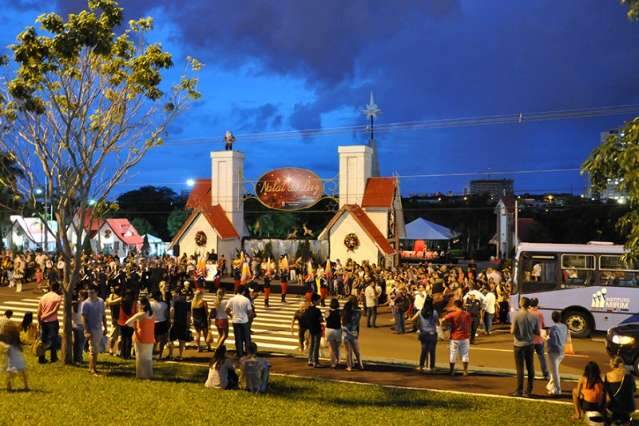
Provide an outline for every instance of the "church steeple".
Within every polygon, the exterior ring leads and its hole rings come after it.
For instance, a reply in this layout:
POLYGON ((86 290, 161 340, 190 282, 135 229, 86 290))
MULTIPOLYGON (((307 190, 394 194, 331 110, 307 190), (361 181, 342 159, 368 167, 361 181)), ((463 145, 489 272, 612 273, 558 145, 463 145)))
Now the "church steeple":
POLYGON ((374 128, 375 120, 382 111, 376 103, 375 104, 373 92, 371 90, 370 95, 369 103, 362 109, 362 113, 366 116, 369 121, 369 130, 370 134, 369 138, 368 145, 372 148, 373 152, 372 176, 379 176, 380 170, 379 165, 379 161, 377 156, 376 147, 374 128))

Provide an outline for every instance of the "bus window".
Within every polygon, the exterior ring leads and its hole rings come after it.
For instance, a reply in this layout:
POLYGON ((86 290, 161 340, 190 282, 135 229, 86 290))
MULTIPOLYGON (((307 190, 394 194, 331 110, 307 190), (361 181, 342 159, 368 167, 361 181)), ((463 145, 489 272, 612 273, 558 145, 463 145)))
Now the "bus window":
POLYGON ((600 279, 602 285, 610 286, 629 287, 639 287, 639 265, 635 264, 631 265, 622 260, 622 256, 616 255, 602 255, 599 259, 599 268, 601 272, 600 279))
POLYGON ((595 268, 595 258, 593 255, 573 254, 561 254, 561 270, 562 288, 569 288, 592 285, 593 272, 595 268))
POLYGON ((554 290, 557 286, 558 282, 557 277, 557 256, 553 255, 545 255, 529 254, 523 256, 521 272, 521 286, 520 291, 523 293, 533 293, 541 291, 545 291, 554 290))

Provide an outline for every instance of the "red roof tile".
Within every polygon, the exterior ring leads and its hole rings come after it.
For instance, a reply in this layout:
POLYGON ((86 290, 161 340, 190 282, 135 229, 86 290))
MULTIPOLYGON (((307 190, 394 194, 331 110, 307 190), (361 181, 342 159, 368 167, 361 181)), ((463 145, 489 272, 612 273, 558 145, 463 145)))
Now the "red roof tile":
POLYGON ((367 179, 364 195, 362 201, 362 208, 391 208, 393 204, 397 183, 396 177, 372 177, 367 179))
POLYGON ((211 205, 211 179, 200 178, 195 180, 195 184, 192 190, 186 203, 186 208, 203 208, 211 205))
MULTIPOLYGON (((85 231, 92 232, 97 232, 101 227, 104 222, 103 219, 92 217, 93 211, 91 207, 86 208, 83 223, 83 227, 85 231)), ((79 212, 78 212, 76 217, 79 216, 79 212)))
POLYGON ((129 221, 128 219, 109 218, 105 221, 111 228, 117 237, 127 245, 133 245, 137 246, 143 244, 143 237, 141 237, 133 225, 129 221))
POLYGON ((202 209, 202 212, 211 226, 216 230, 222 239, 226 239, 239 238, 239 234, 231 222, 226 215, 224 209, 219 204, 212 206, 206 206, 206 208, 202 209))
POLYGON ((186 231, 200 214, 203 214, 207 221, 215 230, 220 236, 220 238, 225 239, 240 238, 238 233, 226 215, 223 209, 219 204, 214 206, 208 206, 203 209, 199 208, 194 209, 192 213, 183 224, 173 238, 169 246, 172 247, 176 245, 186 231))
POLYGON ((332 228, 337 222, 341 216, 347 212, 351 214, 365 232, 386 255, 390 255, 395 253, 395 251, 391 246, 388 241, 373 222, 363 209, 357 205, 353 204, 345 204, 334 216, 321 233, 322 235, 328 229, 332 228))

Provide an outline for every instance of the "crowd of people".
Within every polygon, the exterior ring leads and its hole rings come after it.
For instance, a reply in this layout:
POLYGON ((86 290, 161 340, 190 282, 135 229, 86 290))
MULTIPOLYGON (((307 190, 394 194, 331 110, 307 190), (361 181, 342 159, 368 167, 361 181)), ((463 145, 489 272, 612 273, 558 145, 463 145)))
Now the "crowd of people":
MULTIPOLYGON (((97 374, 97 354, 105 351, 129 360, 135 353, 137 378, 152 378, 154 358, 181 360, 188 342, 200 352, 213 351, 206 386, 225 388, 241 386, 256 393, 266 391, 270 366, 267 361, 257 356, 257 348, 251 337, 256 304, 261 296, 265 309, 269 308, 273 282, 278 282, 281 302, 285 303, 290 283, 301 284, 305 298, 292 319, 291 330, 298 335, 300 350, 307 351, 309 366, 320 367, 320 346, 329 347, 331 368, 340 366, 343 346, 346 370, 365 369, 359 347, 360 324, 365 316, 367 328, 377 328, 378 307, 388 305, 393 319, 392 332, 399 334, 416 332, 420 347, 418 370, 431 373, 436 367, 436 348, 439 341, 449 340, 449 374, 456 375, 456 363, 461 359, 464 375, 468 374, 470 348, 482 334, 490 336, 495 324, 507 326, 513 336, 517 383, 514 396, 528 396, 532 391, 535 376, 533 358, 537 354, 549 395, 561 395, 559 368, 570 336, 559 312, 553 313, 553 324, 546 326, 536 299, 520 298, 520 309, 511 316, 512 275, 509 267, 480 270, 472 263, 465 267, 433 264, 419 264, 385 268, 373 264, 337 261, 320 264, 310 261, 262 258, 240 253, 227 264, 226 259, 212 253, 206 256, 167 256, 150 259, 133 255, 121 260, 109 255, 86 255, 82 257, 81 278, 73 297, 73 360, 79 364, 87 351, 89 372, 97 374), (234 333, 235 357, 230 358, 225 345, 231 325, 234 333), (233 282, 233 295, 228 299, 221 279, 227 274, 233 282), (207 291, 216 293, 215 301, 210 307, 203 296, 207 291), (528 370, 528 382, 524 390, 524 370, 528 370), (107 323, 106 310, 111 312, 111 328, 107 323)), ((34 282, 41 295, 37 315, 39 333, 36 342, 39 363, 47 362, 45 349, 50 352, 50 361, 55 363, 60 346, 58 312, 62 301, 60 289, 65 266, 61 258, 39 253, 0 254, 0 284, 18 288, 23 282, 34 282)), ((27 387, 27 378, 19 352, 20 332, 0 333, 9 345, 10 371, 22 375, 27 387)), ((588 379, 579 385, 576 398, 578 415, 591 407, 593 374, 586 372, 588 379)), ((22 323, 23 332, 32 325, 22 323)))

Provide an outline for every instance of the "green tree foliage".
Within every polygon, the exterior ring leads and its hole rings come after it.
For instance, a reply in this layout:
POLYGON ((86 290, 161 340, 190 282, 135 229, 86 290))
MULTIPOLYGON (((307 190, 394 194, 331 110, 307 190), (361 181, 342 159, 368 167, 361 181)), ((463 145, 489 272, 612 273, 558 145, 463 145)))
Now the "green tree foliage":
POLYGON ((15 214, 22 210, 22 206, 20 194, 15 190, 17 179, 23 175, 20 170, 16 165, 14 155, 0 152, 0 249, 4 249, 2 240, 9 230, 10 224, 10 215, 15 214))
POLYGON ((154 234, 154 230, 152 225, 146 218, 136 217, 138 218, 134 218, 131 222, 132 224, 136 229, 140 235, 153 234, 154 234))
POLYGON ((167 224, 166 224, 169 237, 172 238, 177 233, 188 217, 189 213, 183 210, 173 210, 169 215, 167 219, 167 224))
MULTIPOLYGON (((590 156, 582 166, 582 170, 590 174, 592 185, 595 191, 602 191, 612 179, 619 182, 619 189, 627 193, 627 202, 630 210, 621 217, 617 223, 618 229, 622 234, 627 235, 625 245, 628 250, 627 260, 634 260, 639 259, 639 199, 639 116, 626 123, 618 134, 612 134, 599 146, 592 152, 590 156)), ((620 2, 628 7, 627 15, 631 21, 639 21, 639 0, 623 0, 620 2)))
POLYGON ((164 240, 168 240, 172 236, 167 227, 167 221, 170 213, 175 209, 183 208, 185 200, 171 189, 166 187, 143 186, 143 187, 121 194, 117 199, 119 210, 118 214, 130 219, 139 218, 145 219, 151 225, 153 232, 150 233, 158 236, 164 240))
POLYGON ((144 235, 143 244, 141 250, 141 251, 144 256, 148 256, 150 252, 150 246, 148 238, 148 234, 146 234, 144 235))
MULTIPOLYGON (((90 208, 90 200, 105 200, 130 169, 137 165, 149 150, 162 144, 169 124, 191 101, 200 97, 197 88, 197 79, 186 75, 203 67, 197 60, 186 58, 190 68, 173 87, 163 82, 162 73, 173 65, 172 56, 156 43, 146 44, 144 36, 153 26, 152 18, 143 18, 123 23, 123 10, 116 0, 89 0, 87 9, 64 18, 56 13, 46 13, 35 19, 40 28, 29 26, 17 36, 17 42, 11 46, 13 54, 12 75, 0 90, 0 151, 13 153, 17 167, 24 176, 16 182, 16 190, 24 200, 35 206, 37 202, 35 188, 44 188, 54 202, 53 209, 58 228, 56 243, 65 262, 62 281, 64 292, 64 336, 71 336, 71 297, 80 278, 82 240, 88 237, 82 226, 83 220, 73 220, 97 214, 98 209, 90 208)), ((71 363, 71 339, 65 339, 65 363, 71 363)))

